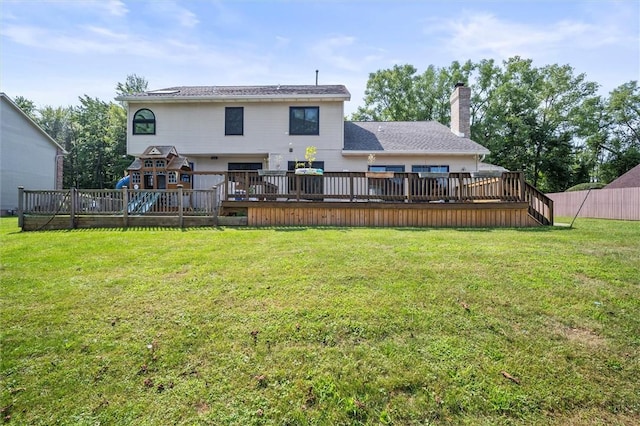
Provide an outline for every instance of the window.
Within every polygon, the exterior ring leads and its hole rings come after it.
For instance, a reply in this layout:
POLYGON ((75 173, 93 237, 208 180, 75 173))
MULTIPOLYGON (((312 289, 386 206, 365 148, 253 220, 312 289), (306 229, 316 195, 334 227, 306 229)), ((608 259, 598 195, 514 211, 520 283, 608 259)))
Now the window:
POLYGON ((132 175, 132 183, 137 184, 139 184, 141 181, 141 177, 139 172, 133 172, 132 175))
POLYGON ((262 169, 263 165, 263 163, 243 163, 229 162, 228 164, 228 168, 226 168, 230 171, 249 170, 257 170, 262 169))
POLYGON ((319 135, 319 107, 290 107, 290 122, 289 135, 319 135))
POLYGON ((142 134, 149 134, 154 135, 156 132, 156 122, 154 113, 148 109, 141 109, 136 112, 133 119, 133 135, 142 134))
POLYGON ((149 159, 145 159, 144 162, 144 168, 153 168, 153 160, 149 159))
POLYGON ((225 107, 225 135, 243 135, 243 107, 225 107))
POLYGON ((168 183, 171 184, 176 184, 177 182, 177 172, 169 172, 168 177, 168 183))
POLYGON ((447 165, 413 165, 412 168, 412 172, 422 172, 441 173, 445 173, 449 172, 449 166, 447 165))

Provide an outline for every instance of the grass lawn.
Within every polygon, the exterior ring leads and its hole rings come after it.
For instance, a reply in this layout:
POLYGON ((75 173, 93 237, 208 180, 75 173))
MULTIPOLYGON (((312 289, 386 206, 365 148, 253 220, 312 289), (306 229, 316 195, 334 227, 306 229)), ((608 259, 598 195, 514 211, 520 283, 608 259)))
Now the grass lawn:
POLYGON ((182 424, 259 425, 557 424, 558 425, 640 424, 640 223, 579 219, 573 228, 503 229, 375 229, 337 228, 86 230, 20 233, 15 218, 0 220, 0 343, 1 415, 9 424, 138 425, 182 424))

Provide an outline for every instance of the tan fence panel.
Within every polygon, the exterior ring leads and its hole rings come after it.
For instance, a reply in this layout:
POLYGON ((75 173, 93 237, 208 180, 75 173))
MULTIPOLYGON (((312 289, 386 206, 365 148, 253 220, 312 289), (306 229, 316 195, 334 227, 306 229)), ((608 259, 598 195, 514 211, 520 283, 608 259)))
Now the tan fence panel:
POLYGON ((545 194, 554 201, 554 216, 567 216, 572 217, 576 215, 584 200, 584 205, 580 211, 579 217, 590 218, 616 219, 627 220, 640 220, 640 187, 630 188, 602 189, 587 191, 581 191, 545 194))

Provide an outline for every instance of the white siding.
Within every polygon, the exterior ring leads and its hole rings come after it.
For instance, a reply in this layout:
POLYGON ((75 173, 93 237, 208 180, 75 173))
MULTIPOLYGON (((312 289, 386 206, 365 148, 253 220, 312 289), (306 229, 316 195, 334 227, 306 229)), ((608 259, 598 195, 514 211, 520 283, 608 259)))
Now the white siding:
MULTIPOLYGON (((290 102, 273 101, 251 102, 181 102, 147 103, 137 102, 129 104, 128 151, 130 155, 139 156, 149 145, 164 145, 175 146, 180 154, 188 157, 194 164, 194 171, 204 171, 227 170, 228 162, 263 162, 265 168, 275 168, 274 164, 268 165, 268 159, 280 154, 282 159, 281 168, 286 169, 289 161, 304 161, 306 147, 312 145, 317 148, 316 161, 324 161, 326 171, 367 171, 367 155, 355 156, 342 154, 344 139, 344 111, 343 102, 316 101, 290 102), (289 136, 289 110, 290 106, 320 106, 320 134, 312 136, 289 136), (156 115, 156 135, 133 135, 131 123, 135 112, 143 108, 149 108, 156 115), (225 136, 225 107, 244 107, 244 134, 240 136, 225 136)), ((444 156, 378 154, 376 165, 403 165, 408 173, 413 165, 448 165, 451 172, 477 170, 476 155, 444 156)), ((214 180, 197 177, 195 187, 208 187, 214 180)))
POLYGON ((296 150, 302 150, 310 144, 322 149, 341 150, 343 145, 343 102, 314 102, 263 102, 229 103, 204 102, 196 103, 133 103, 129 104, 128 153, 135 156, 141 154, 149 145, 174 145, 181 155, 190 156, 198 155, 263 154, 267 157, 269 153, 288 154, 289 144, 296 150), (289 106, 320 106, 320 135, 289 136, 289 106), (131 125, 134 113, 142 108, 147 108, 154 112, 156 119, 156 135, 133 135, 131 125), (244 107, 244 136, 225 136, 225 109, 227 107, 244 107))
POLYGON ((56 146, 20 112, 3 97, 0 103, 0 210, 4 211, 16 209, 18 202, 18 186, 23 186, 27 189, 55 189, 56 177, 56 146))

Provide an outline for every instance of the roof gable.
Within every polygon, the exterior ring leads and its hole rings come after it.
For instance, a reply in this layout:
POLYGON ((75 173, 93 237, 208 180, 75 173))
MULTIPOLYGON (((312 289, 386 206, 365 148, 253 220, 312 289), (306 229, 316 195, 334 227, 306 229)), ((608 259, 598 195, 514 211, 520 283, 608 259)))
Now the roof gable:
POLYGON ((421 152, 433 154, 489 154, 489 150, 468 138, 458 136, 452 133, 448 127, 434 121, 422 121, 418 122, 344 122, 344 151, 377 151, 399 153, 414 153, 421 152))
POLYGON ((4 102, 4 103, 12 108, 27 122, 34 128, 50 143, 57 149, 61 152, 66 154, 65 149, 47 133, 28 115, 10 98, 3 92, 0 92, 0 102, 4 102))
POLYGON ((640 164, 639 164, 633 168, 604 187, 608 189, 613 188, 619 188, 640 187, 640 164))

